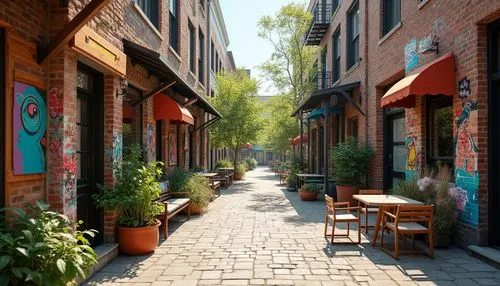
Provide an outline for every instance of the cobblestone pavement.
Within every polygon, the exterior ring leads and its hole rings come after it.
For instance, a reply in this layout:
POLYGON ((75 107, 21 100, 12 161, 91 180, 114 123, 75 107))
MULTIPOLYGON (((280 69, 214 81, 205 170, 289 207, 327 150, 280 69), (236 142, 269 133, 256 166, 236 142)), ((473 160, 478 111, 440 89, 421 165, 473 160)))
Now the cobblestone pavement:
POLYGON ((301 202, 297 193, 285 191, 278 185, 278 178, 263 168, 249 172, 244 181, 237 182, 212 203, 205 215, 186 221, 184 217, 177 217, 170 230, 171 234, 167 241, 162 241, 154 254, 138 257, 120 256, 93 277, 89 284, 112 285, 309 285, 490 285, 500 285, 500 272, 487 264, 483 263, 457 248, 436 251, 435 260, 422 255, 414 256, 402 256, 398 262, 378 248, 372 248, 365 237, 362 245, 346 246, 330 246, 323 237, 324 210, 323 201, 301 202))

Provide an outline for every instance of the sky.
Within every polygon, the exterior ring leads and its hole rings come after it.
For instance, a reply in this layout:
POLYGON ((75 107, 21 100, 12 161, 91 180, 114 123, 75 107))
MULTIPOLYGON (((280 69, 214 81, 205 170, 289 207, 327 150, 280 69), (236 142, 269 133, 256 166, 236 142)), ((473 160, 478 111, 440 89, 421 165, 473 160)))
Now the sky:
MULTIPOLYGON (((230 41, 229 50, 233 51, 235 62, 237 67, 243 67, 251 69, 252 76, 262 82, 259 91, 259 95, 273 95, 276 93, 272 88, 270 83, 261 78, 257 67, 269 58, 273 50, 271 44, 265 40, 258 37, 258 29, 257 25, 260 18, 265 15, 274 15, 278 12, 282 5, 288 4, 292 0, 253 0, 249 1, 233 0, 219 0, 230 41)), ((294 0, 298 2, 308 3, 308 0, 294 0)))

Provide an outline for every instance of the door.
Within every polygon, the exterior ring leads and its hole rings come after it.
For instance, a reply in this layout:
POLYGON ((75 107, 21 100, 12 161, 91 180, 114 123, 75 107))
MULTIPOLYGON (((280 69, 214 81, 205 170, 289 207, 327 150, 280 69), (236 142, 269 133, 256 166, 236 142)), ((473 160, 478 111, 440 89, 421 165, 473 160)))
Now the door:
POLYGON ((324 174, 324 150, 324 129, 322 125, 319 129, 319 145, 318 154, 319 162, 318 169, 318 173, 323 174, 324 174))
MULTIPOLYGON (((5 116, 5 53, 5 30, 2 28, 0 28, 0 112, 1 116, 5 116)), ((5 121, 6 120, 2 119, 0 125, 0 140, 1 144, 0 151, 0 208, 5 207, 5 139, 5 121)))
POLYGON ((405 113, 398 110, 397 112, 391 111, 386 112, 386 129, 384 133, 385 156, 384 189, 390 189, 405 179, 406 167, 406 149, 405 140, 406 136, 405 125, 405 113))
POLYGON ((488 144, 489 148, 489 172, 488 176, 489 180, 488 207, 489 220, 488 224, 489 244, 492 246, 500 246, 500 215, 500 151, 497 146, 500 146, 500 114, 498 111, 500 107, 500 21, 497 21, 488 27, 488 64, 489 102, 488 106, 489 108, 488 115, 489 119, 489 140, 488 144))
POLYGON ((103 183, 103 148, 104 144, 103 139, 103 75, 83 65, 79 64, 77 76, 77 116, 76 120, 77 148, 77 219, 83 221, 82 229, 94 229, 100 232, 92 242, 94 245, 102 242, 103 218, 103 212, 95 206, 92 195, 98 191, 97 184, 103 183))
POLYGON ((316 165, 317 167, 317 143, 316 145, 317 139, 317 129, 315 128, 316 129, 312 129, 311 142, 311 171, 314 175, 315 174, 317 170, 316 165))

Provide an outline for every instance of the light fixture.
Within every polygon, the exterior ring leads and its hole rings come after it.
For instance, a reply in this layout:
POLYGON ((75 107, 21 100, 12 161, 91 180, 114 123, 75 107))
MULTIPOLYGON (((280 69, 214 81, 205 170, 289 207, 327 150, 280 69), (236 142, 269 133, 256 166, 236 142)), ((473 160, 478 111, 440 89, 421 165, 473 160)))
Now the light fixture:
POLYGON ((128 84, 128 82, 126 78, 120 78, 120 83, 119 88, 116 92, 116 95, 117 99, 120 95, 122 96, 126 96, 127 92, 128 84))
POLYGON ((439 38, 435 35, 434 34, 431 44, 430 42, 430 46, 426 48, 426 49, 421 52, 423 54, 428 54, 433 53, 438 54, 439 52, 439 38))

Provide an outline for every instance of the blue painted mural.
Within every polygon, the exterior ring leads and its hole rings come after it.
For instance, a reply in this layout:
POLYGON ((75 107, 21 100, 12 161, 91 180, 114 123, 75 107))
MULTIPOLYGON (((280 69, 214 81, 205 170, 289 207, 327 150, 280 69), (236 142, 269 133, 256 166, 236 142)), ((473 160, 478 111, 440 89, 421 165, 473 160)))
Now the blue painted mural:
POLYGON ((15 82, 14 87, 13 114, 13 169, 15 175, 37 174, 45 172, 46 168, 45 145, 46 121, 47 113, 45 100, 43 92, 37 88, 27 84, 15 82))
POLYGON ((410 73, 411 71, 417 67, 419 60, 419 54, 417 51, 417 40, 414 38, 404 46, 405 62, 405 71, 406 73, 410 73))

